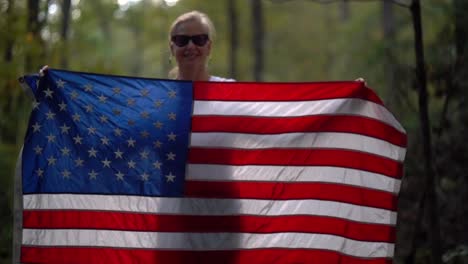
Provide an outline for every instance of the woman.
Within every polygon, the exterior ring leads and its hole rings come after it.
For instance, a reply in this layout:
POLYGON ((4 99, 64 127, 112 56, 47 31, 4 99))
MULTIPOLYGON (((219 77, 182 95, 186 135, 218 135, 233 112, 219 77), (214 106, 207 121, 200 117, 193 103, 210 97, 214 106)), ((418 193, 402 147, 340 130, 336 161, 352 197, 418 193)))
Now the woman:
MULTIPOLYGON (((181 15, 174 21, 170 28, 169 35, 169 44, 171 52, 171 56, 175 58, 177 66, 169 72, 170 79, 201 81, 218 81, 223 82, 236 81, 233 79, 229 79, 210 75, 208 68, 208 60, 210 55, 215 33, 215 29, 209 17, 204 13, 197 11, 192 11, 181 15)), ((46 64, 39 72, 40 76, 43 76, 48 67, 46 64)))
POLYGON ((181 15, 174 21, 170 28, 169 35, 171 55, 175 58, 177 65, 169 74, 170 78, 181 80, 204 81, 233 81, 235 80, 210 75, 208 68, 208 61, 213 43, 215 32, 213 24, 207 15, 198 11, 192 11, 181 15))

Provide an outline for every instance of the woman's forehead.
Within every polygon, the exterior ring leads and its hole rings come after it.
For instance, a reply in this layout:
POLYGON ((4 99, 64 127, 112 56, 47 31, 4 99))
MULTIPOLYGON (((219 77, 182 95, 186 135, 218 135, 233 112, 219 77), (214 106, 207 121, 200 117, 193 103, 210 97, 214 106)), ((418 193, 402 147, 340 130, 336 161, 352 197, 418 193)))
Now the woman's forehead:
POLYGON ((177 25, 173 33, 176 34, 209 34, 209 31, 207 26, 200 21, 198 20, 192 19, 180 23, 177 25))

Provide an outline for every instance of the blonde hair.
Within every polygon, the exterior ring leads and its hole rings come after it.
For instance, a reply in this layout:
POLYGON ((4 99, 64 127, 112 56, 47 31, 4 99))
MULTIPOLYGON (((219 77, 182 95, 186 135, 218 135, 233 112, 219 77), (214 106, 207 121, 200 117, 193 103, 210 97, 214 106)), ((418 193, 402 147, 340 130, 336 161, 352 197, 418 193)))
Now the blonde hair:
MULTIPOLYGON (((175 31, 177 31, 178 27, 183 23, 190 21, 195 21, 199 22, 206 27, 209 38, 212 42, 214 40, 216 33, 215 28, 211 20, 205 13, 198 11, 194 10, 183 14, 176 18, 170 27, 169 32, 169 41, 171 41, 171 37, 173 36, 175 31)), ((177 78, 178 68, 177 66, 170 70, 169 75, 169 79, 173 79, 177 78)))

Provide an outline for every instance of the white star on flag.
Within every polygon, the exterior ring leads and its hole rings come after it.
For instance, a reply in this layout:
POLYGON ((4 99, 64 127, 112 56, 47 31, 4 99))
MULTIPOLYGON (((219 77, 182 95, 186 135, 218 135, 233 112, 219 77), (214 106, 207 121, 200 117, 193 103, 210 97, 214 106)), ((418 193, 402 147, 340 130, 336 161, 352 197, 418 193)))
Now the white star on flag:
POLYGON ((71 96, 72 100, 76 100, 77 99, 79 95, 76 91, 72 91, 71 96))
POLYGON ((114 129, 114 134, 117 136, 121 136, 122 134, 122 130, 118 128, 114 129))
POLYGON ((55 165, 56 161, 56 159, 52 156, 51 156, 46 160, 48 161, 48 165, 55 165))
POLYGON ((93 111, 93 106, 91 105, 86 105, 85 108, 86 108, 86 112, 88 113, 92 113, 93 111))
POLYGON ((89 84, 85 84, 84 87, 86 92, 91 92, 92 90, 92 85, 88 83, 89 84))
POLYGON ((157 141, 153 142, 154 147, 157 148, 161 148, 162 144, 158 139, 157 141))
POLYGON ((103 163, 103 167, 107 167, 110 168, 110 165, 111 161, 110 161, 106 158, 105 160, 101 161, 103 163))
POLYGON ((96 132, 96 128, 92 127, 88 127, 90 128, 87 128, 88 132, 88 135, 95 134, 96 132))
POLYGON ((47 120, 51 120, 54 119, 54 118, 56 114, 52 112, 49 110, 50 111, 46 113, 47 119, 47 120))
POLYGON ((158 108, 162 107, 163 103, 162 100, 158 100, 154 102, 155 107, 158 108))
POLYGON ((130 97, 127 101, 127 105, 130 106, 134 105, 135 103, 135 99, 131 98, 130 97))
POLYGON ((59 104, 60 111, 65 111, 67 107, 67 105, 62 101, 63 102, 59 104))
POLYGON ((128 147, 135 147, 135 143, 136 141, 131 138, 128 140, 127 139, 128 147))
POLYGON ((68 156, 70 153, 70 149, 69 149, 66 147, 62 148, 61 151, 63 156, 68 156))
POLYGON ((136 163, 132 160, 131 160, 127 163, 129 168, 133 168, 134 170, 136 163))
POLYGON ((64 125, 60 127, 62 135, 63 134, 68 134, 68 130, 71 128, 65 124, 62 124, 64 125))
POLYGON ((97 173, 93 170, 89 173, 88 174, 90 179, 96 179, 98 174, 99 173, 97 173))
POLYGON ((171 133, 167 135, 169 139, 169 141, 176 141, 176 137, 177 135, 172 132, 171 133))
POLYGON ((105 103, 107 101, 107 97, 102 94, 98 97, 98 98, 101 103, 105 103))
POLYGON ((158 161, 157 161, 153 163, 154 168, 157 169, 161 169, 161 167, 162 163, 158 161))
POLYGON ((101 137, 101 141, 103 145, 109 145, 109 139, 107 137, 103 137, 102 139, 101 137))
POLYGON ((55 140, 56 136, 51 134, 47 136, 46 136, 49 143, 51 142, 55 142, 55 140))
POLYGON ((171 152, 165 155, 167 155, 167 160, 175 160, 176 154, 175 154, 171 152))
POLYGON ((148 181, 150 175, 145 172, 141 175, 142 182, 143 181, 148 181))
POLYGON ((121 92, 121 88, 117 87, 113 88, 113 93, 116 94, 120 94, 121 92))
POLYGON ((149 152, 145 150, 146 151, 144 151, 140 153, 141 159, 148 159, 149 152))
POLYGON ((62 174, 63 178, 70 178, 71 173, 67 170, 63 170, 65 171, 62 171, 62 174))
POLYGON ((74 143, 77 144, 82 144, 82 138, 78 135, 74 137, 73 136, 74 143))
POLYGON ((53 91, 48 88, 42 92, 46 93, 45 94, 46 99, 47 97, 52 98, 53 91))
POLYGON ((40 131, 41 125, 40 124, 36 122, 33 126, 32 124, 33 132, 36 132, 40 131))
POLYGON ((89 151, 88 149, 89 157, 97 157, 96 154, 97 154, 97 150, 96 150, 93 148, 92 147, 89 151))
POLYGON ((145 119, 149 118, 149 113, 145 111, 141 112, 141 116, 144 120, 145 119))
POLYGON ((125 175, 119 171, 117 171, 119 172, 114 175, 117 177, 118 181, 119 180, 123 181, 124 179, 124 177, 125 175))
POLYGON ((176 114, 172 112, 168 114, 169 119, 172 120, 176 120, 176 114))
POLYGON ((166 177, 166 181, 169 182, 173 182, 175 181, 175 177, 177 177, 170 172, 169 174, 164 177, 166 177))
POLYGON ((121 152, 120 149, 116 149, 118 150, 114 152, 115 154, 115 158, 117 159, 118 158, 122 159, 123 158, 122 154, 123 154, 122 150, 121 152))
POLYGON ((72 117, 73 121, 78 122, 80 121, 81 116, 80 115, 76 113, 77 114, 72 115, 72 117))
POLYGON ((84 162, 85 161, 80 158, 74 160, 76 168, 77 167, 82 167, 84 162))
POLYGON ((40 102, 36 101, 33 101, 32 106, 32 107, 34 110, 39 108, 40 102))
POLYGON ((57 86, 57 87, 62 88, 64 88, 64 86, 66 82, 64 82, 64 81, 60 79, 56 82, 57 86))
POLYGON ((145 130, 141 132, 141 136, 144 138, 148 138, 150 134, 149 133, 149 132, 145 130))
POLYGON ((40 168, 39 168, 35 171, 38 176, 39 177, 43 177, 43 175, 44 171, 40 168))
POLYGON ((103 124, 104 123, 108 122, 108 117, 103 115, 100 116, 100 120, 103 124))
POLYGON ((159 121, 156 122, 152 124, 154 125, 154 126, 159 129, 162 129, 163 125, 164 124, 159 121))
POLYGON ((145 90, 144 88, 141 92, 141 95, 144 97, 148 96, 150 91, 149 90, 145 88, 145 90))
POLYGON ((169 94, 169 98, 175 98, 177 93, 175 92, 177 91, 171 90, 167 93, 169 94))
POLYGON ((43 149, 39 146, 38 145, 34 148, 35 154, 39 155, 37 154, 41 154, 43 149))

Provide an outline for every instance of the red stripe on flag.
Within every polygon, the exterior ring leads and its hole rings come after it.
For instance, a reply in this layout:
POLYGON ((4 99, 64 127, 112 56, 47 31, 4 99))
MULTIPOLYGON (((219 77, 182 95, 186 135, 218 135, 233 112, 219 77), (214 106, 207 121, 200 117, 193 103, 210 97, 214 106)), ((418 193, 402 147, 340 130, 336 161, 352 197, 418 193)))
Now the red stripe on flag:
POLYGON ((312 166, 330 166, 350 168, 368 171, 382 174, 395 178, 402 178, 403 164, 386 158, 359 152, 343 150, 317 149, 264 149, 258 150, 236 149, 216 149, 212 148, 208 149, 204 148, 191 147, 189 153, 189 163, 200 164, 217 164, 240 165, 257 165, 312 166))
POLYGON ((358 98, 374 102, 383 105, 382 101, 378 97, 373 91, 368 88, 361 82, 339 82, 307 83, 232 83, 194 82, 194 100, 201 100, 238 101, 294 101, 317 100, 344 98, 358 98))
POLYGON ((222 132, 241 133, 264 134, 272 134, 302 132, 339 132, 360 134, 384 140, 391 143, 402 147, 406 147, 407 141, 406 135, 391 126, 374 119, 356 116, 341 116, 337 115, 332 117, 328 115, 323 115, 319 116, 287 117, 278 118, 274 117, 263 118, 259 117, 216 116, 196 116, 192 117, 192 132, 222 132))
POLYGON ((195 181, 187 181, 185 187, 185 194, 189 197, 218 198, 266 199, 276 200, 299 199, 311 199, 335 201, 396 211, 397 207, 397 198, 394 194, 382 191, 361 188, 349 185, 324 183, 312 183, 302 182, 298 183, 274 182, 217 182, 195 181))
POLYGON ((103 248, 62 248, 34 247, 22 246, 21 263, 54 263, 61 264, 66 263, 70 264, 79 263, 95 264, 108 263, 169 263, 173 264, 182 263, 202 263, 206 264, 214 263, 239 264, 244 263, 269 264, 292 263, 314 264, 319 263, 373 264, 392 264, 391 258, 378 258, 368 259, 348 256, 331 251, 320 250, 282 249, 274 249, 219 251, 182 251, 131 249, 103 248))
POLYGON ((393 243, 395 239, 395 226, 361 223, 344 219, 321 216, 306 216, 302 215, 290 216, 250 216, 246 215, 226 216, 209 216, 163 215, 123 212, 48 210, 29 210, 23 212, 24 228, 37 229, 99 229, 133 231, 168 232, 236 232, 259 233, 294 232, 330 234, 361 241, 372 241, 393 243))

